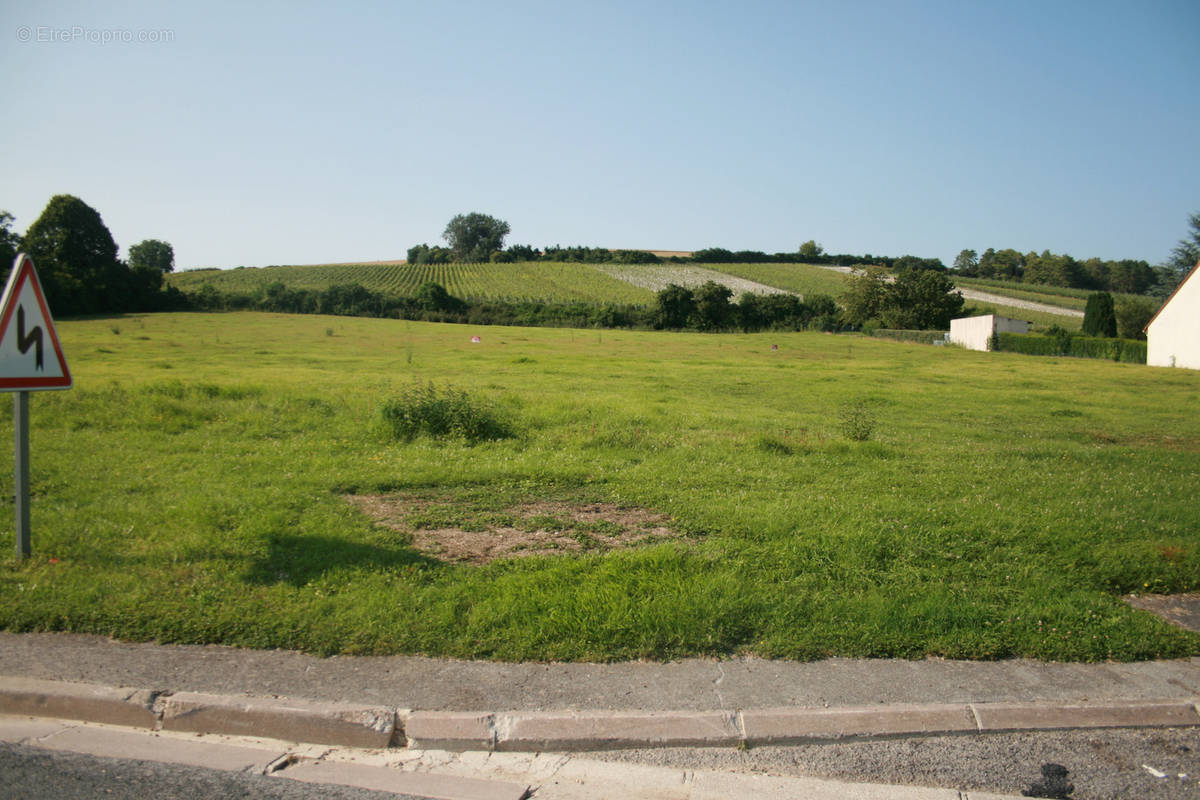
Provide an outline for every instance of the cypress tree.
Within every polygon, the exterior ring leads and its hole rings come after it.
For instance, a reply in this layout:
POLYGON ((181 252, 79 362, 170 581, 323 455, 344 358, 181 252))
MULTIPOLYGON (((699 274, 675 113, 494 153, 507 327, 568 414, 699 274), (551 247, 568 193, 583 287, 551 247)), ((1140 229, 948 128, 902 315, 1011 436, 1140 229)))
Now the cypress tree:
POLYGON ((1089 295, 1085 309, 1085 314, 1082 328, 1084 335, 1095 337, 1117 337, 1117 324, 1113 298, 1109 292, 1099 292, 1089 295))

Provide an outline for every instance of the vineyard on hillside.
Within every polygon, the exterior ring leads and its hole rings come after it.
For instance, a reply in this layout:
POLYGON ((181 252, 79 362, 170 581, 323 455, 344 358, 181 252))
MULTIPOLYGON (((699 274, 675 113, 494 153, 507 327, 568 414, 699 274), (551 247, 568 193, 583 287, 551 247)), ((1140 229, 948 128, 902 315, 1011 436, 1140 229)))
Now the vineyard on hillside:
MULTIPOLYGON (((282 284, 292 290, 323 291, 334 285, 357 284, 375 293, 396 297, 413 297, 421 284, 430 281, 440 284, 453 296, 471 303, 496 303, 603 304, 643 308, 655 305, 655 294, 671 283, 694 288, 710 280, 730 287, 735 299, 743 293, 791 292, 802 296, 822 294, 838 297, 845 289, 846 276, 839 271, 810 264, 681 264, 633 265, 538 261, 510 263, 396 264, 343 264, 200 270, 167 274, 168 284, 185 292, 197 292, 206 285, 226 295, 257 295, 273 284, 282 284)), ((962 285, 1012 297, 1013 306, 1023 299, 1069 307, 1083 303, 1079 290, 1057 290, 1019 284, 1008 286, 986 281, 958 279, 962 285)), ((1079 324, 1078 317, 1012 308, 996 299, 980 305, 976 310, 1013 315, 1046 326, 1057 324, 1074 330, 1079 324)))
POLYGON ((228 293, 252 293, 279 282, 291 289, 322 290, 336 284, 358 284, 374 292, 397 296, 412 296, 420 285, 429 281, 441 284, 451 295, 472 302, 500 301, 577 302, 594 302, 649 306, 655 300, 653 291, 613 277, 588 264, 549 262, 520 262, 516 263, 466 263, 417 265, 397 264, 290 266, 194 271, 168 275, 169 284, 183 291, 194 292, 206 285, 228 293))
POLYGON ((720 264, 722 270, 732 275, 802 295, 823 294, 836 297, 845 291, 845 275, 835 270, 811 264, 793 263, 776 263, 746 264, 720 264))
MULTIPOLYGON (((728 286, 736 297, 745 292, 760 294, 779 293, 785 291, 776 286, 719 271, 699 265, 626 265, 609 263, 595 265, 598 269, 617 279, 657 293, 671 284, 695 288, 709 281, 728 286)), ((722 268, 729 266, 745 266, 722 264, 722 268)))

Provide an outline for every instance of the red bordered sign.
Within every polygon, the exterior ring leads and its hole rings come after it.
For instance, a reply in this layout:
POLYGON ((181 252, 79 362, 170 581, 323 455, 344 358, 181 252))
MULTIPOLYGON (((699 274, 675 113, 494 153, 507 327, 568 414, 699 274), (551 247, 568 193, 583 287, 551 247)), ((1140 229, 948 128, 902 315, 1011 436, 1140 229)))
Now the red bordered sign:
POLYGON ((33 262, 29 256, 24 253, 17 255, 0 304, 0 391, 18 391, 70 389, 72 380, 33 262))

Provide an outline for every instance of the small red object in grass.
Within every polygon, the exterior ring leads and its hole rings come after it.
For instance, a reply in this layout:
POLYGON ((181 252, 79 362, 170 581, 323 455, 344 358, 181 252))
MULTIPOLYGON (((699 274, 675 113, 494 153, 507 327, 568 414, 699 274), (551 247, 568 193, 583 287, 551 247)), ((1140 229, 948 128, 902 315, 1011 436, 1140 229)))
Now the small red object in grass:
POLYGON ((60 559, 54 557, 49 558, 49 563, 54 564, 60 563, 60 559))

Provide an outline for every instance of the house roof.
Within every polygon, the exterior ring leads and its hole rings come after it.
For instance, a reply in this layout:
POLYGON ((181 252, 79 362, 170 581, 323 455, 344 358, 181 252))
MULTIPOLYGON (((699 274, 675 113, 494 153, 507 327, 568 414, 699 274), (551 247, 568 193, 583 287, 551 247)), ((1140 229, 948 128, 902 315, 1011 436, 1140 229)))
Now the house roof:
POLYGON ((1164 309, 1169 305, 1176 295, 1188 281, 1200 271, 1200 260, 1197 263, 1180 282, 1172 293, 1168 297, 1143 328, 1143 332, 1146 332, 1150 326, 1164 309))

